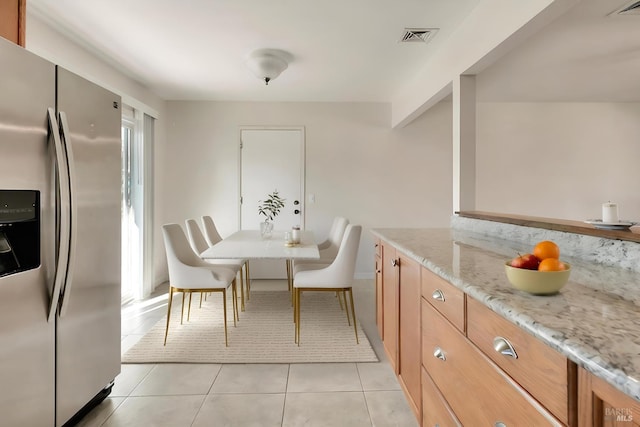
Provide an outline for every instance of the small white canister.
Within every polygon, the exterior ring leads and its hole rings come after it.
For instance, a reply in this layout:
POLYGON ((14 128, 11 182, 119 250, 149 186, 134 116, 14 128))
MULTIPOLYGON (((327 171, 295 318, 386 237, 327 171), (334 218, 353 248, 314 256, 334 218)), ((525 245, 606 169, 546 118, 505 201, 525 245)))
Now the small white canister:
POLYGON ((297 244, 299 244, 301 240, 300 226, 295 226, 293 227, 292 228, 291 237, 292 243, 297 244))

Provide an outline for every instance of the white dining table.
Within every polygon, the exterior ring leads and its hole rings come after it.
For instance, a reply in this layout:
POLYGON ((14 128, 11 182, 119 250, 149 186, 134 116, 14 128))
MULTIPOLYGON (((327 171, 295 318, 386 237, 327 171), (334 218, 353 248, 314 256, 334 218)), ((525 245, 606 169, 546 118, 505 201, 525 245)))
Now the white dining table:
MULTIPOLYGON (((274 231, 269 238, 262 238, 260 230, 241 230, 236 232, 214 245, 210 247, 200 254, 201 259, 245 259, 249 260, 256 259, 282 259, 286 261, 287 280, 290 291, 293 285, 292 276, 292 260, 319 259, 320 255, 313 231, 302 230, 300 243, 290 246, 285 245, 285 231, 274 231)), ((247 287, 247 295, 249 298, 250 288, 250 283, 247 287)), ((244 312, 244 298, 242 298, 241 307, 244 312)))
POLYGON ((301 231, 301 242, 293 246, 289 247, 285 245, 284 236, 285 231, 274 231, 269 238, 263 239, 259 230, 241 230, 234 233, 201 253, 200 257, 204 259, 286 259, 290 260, 313 259, 320 259, 319 251, 313 232, 305 230, 301 231))

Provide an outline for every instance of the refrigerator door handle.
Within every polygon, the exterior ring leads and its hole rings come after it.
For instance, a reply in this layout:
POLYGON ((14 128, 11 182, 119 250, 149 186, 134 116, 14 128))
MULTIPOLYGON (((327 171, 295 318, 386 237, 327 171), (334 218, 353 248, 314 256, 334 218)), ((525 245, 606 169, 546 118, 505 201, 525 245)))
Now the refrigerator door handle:
POLYGON ((62 111, 59 114, 60 126, 62 130, 62 140, 66 154, 69 187, 70 225, 69 254, 66 272, 66 276, 65 285, 61 293, 61 301, 59 315, 61 318, 65 315, 69 302, 75 261, 77 233, 77 207, 74 194, 76 190, 76 175, 74 159, 70 141, 70 135, 66 113, 62 111))
POLYGON ((69 186, 67 164, 60 137, 60 130, 54 109, 48 107, 48 120, 50 136, 53 140, 55 152, 55 160, 57 173, 58 187, 60 194, 60 221, 59 238, 54 283, 51 296, 48 317, 49 322, 54 321, 63 284, 66 278, 69 254, 70 232, 70 221, 69 186))

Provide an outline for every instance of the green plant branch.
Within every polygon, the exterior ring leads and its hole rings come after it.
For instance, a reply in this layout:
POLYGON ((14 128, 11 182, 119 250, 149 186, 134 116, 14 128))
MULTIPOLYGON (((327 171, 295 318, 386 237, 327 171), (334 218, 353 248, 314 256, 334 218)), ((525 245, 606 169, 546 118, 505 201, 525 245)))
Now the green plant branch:
POLYGON ((281 209, 285 206, 285 199, 281 198, 277 190, 274 190, 264 201, 260 200, 258 207, 258 214, 266 217, 265 221, 273 220, 279 213, 281 209))

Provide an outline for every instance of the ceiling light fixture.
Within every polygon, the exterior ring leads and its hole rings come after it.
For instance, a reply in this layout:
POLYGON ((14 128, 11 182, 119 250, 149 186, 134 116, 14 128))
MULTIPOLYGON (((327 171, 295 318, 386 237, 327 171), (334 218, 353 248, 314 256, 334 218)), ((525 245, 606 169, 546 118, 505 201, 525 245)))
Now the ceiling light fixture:
POLYGON ((278 77, 282 72, 288 68, 288 63, 287 58, 289 55, 282 51, 271 49, 260 49, 252 52, 249 56, 246 62, 248 68, 259 78, 264 81, 266 86, 272 80, 278 77))

